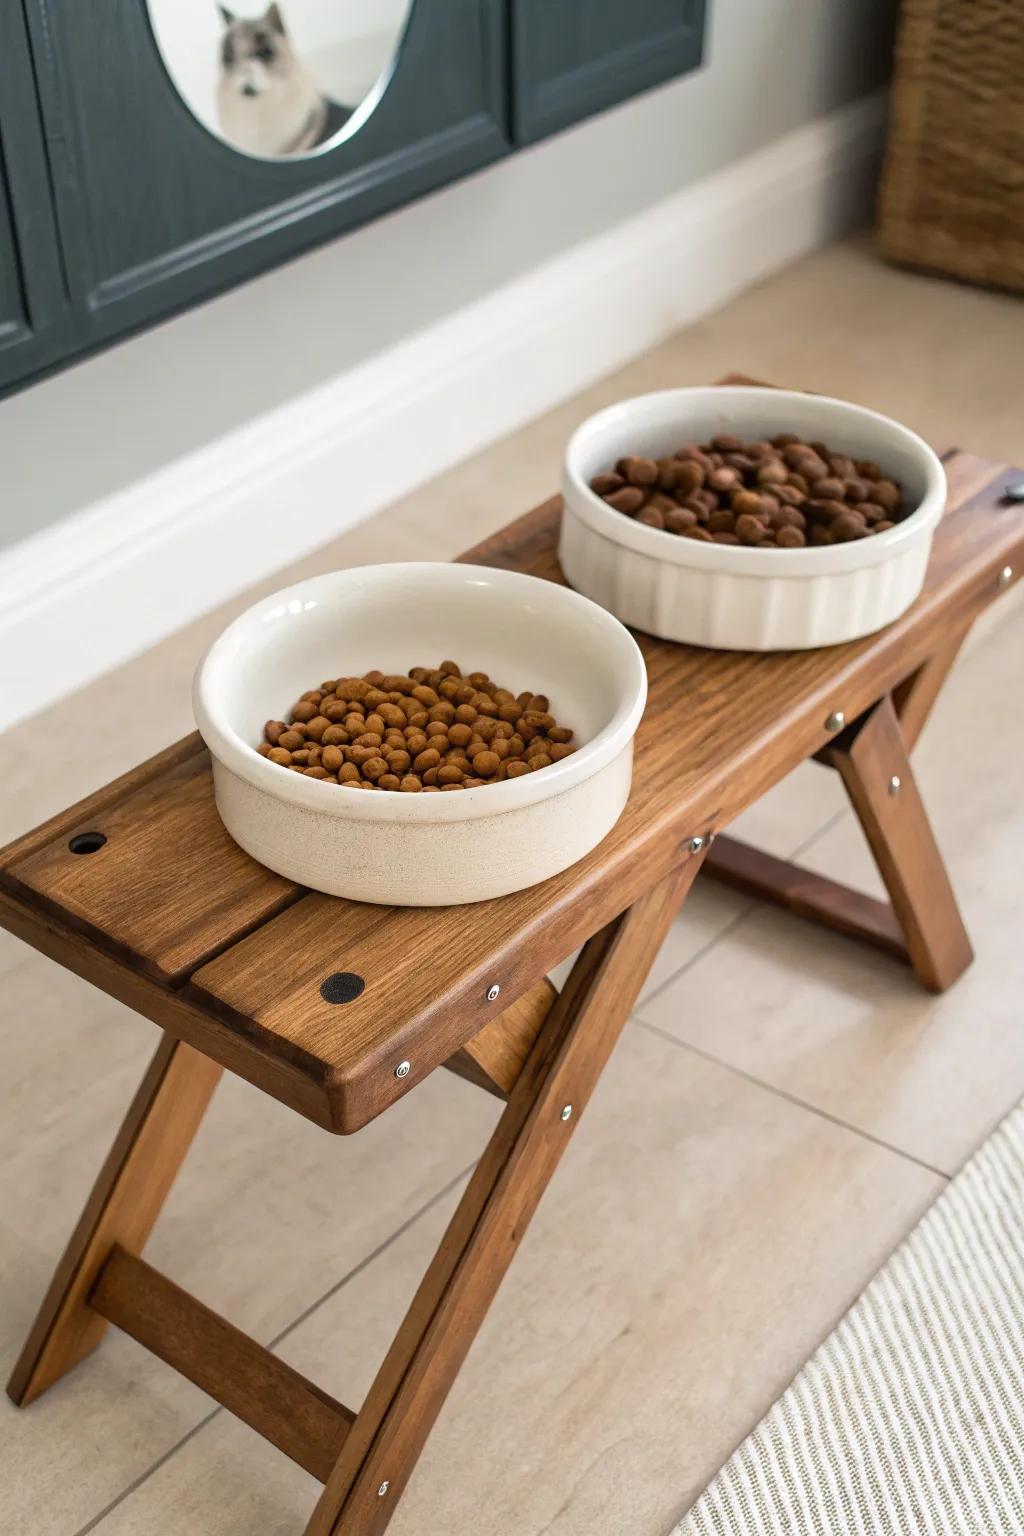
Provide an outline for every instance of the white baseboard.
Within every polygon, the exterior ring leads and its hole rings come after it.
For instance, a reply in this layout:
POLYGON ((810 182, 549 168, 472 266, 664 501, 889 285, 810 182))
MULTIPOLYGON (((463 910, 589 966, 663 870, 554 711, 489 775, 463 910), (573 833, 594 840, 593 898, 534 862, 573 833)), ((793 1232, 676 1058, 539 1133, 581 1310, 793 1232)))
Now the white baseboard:
POLYGON ((351 371, 0 554, 0 691, 7 726, 128 659, 283 565, 294 561, 719 305, 742 289, 864 219, 869 209, 884 126, 884 96, 865 98, 794 133, 562 255, 351 371))

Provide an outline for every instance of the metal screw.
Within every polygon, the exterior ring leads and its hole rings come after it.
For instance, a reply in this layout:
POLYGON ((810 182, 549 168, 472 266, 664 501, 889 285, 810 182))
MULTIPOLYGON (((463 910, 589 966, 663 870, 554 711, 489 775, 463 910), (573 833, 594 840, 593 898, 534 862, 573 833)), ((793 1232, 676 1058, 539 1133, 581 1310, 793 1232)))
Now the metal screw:
POLYGON ((1012 566, 1006 565, 999 572, 997 578, 997 585, 1000 590, 1004 589, 1009 586, 1013 578, 1014 572, 1012 566))
POLYGON ((895 796, 900 792, 902 779, 897 775, 892 775, 889 780, 888 789, 890 795, 895 796))
POLYGON ((573 1112, 573 1108, 572 1104, 567 1104, 562 1108, 560 1117, 563 1122, 568 1121, 571 1117, 573 1112))
POLYGON ((384 1497, 387 1493, 389 1489, 389 1481, 386 1480, 382 1482, 377 1491, 379 1497, 384 1497))
POLYGON ((698 835, 690 839, 688 846, 690 852, 695 854, 699 852, 704 845, 704 838, 698 835))
POLYGON ((500 993, 500 984, 494 983, 489 986, 486 995, 487 999, 490 1003, 496 1000, 500 993))
POLYGON ((844 712, 836 710, 829 714, 824 723, 827 731, 834 733, 843 729, 846 723, 844 712))
POLYGON ((411 1063, 407 1060, 400 1063, 394 1070, 394 1077, 401 1079, 409 1075, 411 1068, 411 1063))

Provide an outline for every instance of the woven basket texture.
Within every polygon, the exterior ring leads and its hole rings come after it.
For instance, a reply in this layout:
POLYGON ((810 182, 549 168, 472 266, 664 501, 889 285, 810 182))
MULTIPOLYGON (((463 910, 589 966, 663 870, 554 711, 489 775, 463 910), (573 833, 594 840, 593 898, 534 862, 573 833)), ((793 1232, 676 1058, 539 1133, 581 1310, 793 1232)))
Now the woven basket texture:
POLYGON ((978 283, 1024 291, 1024 0, 904 0, 897 49, 890 128, 879 205, 879 244, 885 256, 978 283))

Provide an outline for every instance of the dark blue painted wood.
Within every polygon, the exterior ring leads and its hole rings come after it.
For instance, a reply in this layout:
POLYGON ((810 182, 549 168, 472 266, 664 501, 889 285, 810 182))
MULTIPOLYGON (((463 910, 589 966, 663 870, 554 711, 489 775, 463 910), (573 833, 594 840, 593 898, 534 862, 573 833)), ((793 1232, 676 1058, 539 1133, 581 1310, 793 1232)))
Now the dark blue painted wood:
POLYGON ((528 144, 649 88, 697 68, 702 63, 705 14, 705 0, 511 0, 513 138, 517 144, 528 144))
POLYGON ((150 28, 146 0, 0 0, 0 392, 180 310, 508 153, 514 143, 525 144, 700 64, 705 0, 415 0, 391 82, 377 109, 352 139, 308 160, 268 162, 249 159, 219 141, 196 121, 167 74, 150 28))
POLYGON ((507 152, 504 0, 415 0, 392 79, 377 109, 352 139, 309 159, 269 162, 243 156, 213 136, 192 116, 167 74, 150 28, 145 0, 26 0, 51 157, 61 240, 81 347, 92 345, 182 307, 366 221, 507 152))
POLYGON ((67 344, 69 315, 59 257, 47 164, 26 30, 20 0, 0 0, 0 390, 60 356, 67 344))

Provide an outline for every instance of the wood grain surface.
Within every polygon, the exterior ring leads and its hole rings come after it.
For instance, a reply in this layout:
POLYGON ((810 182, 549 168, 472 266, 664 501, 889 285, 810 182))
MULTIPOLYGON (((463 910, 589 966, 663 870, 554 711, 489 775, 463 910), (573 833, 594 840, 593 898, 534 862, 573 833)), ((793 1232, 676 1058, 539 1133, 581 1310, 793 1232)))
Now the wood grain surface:
POLYGON ((300 887, 260 866, 229 837, 216 811, 208 754, 199 749, 105 808, 92 808, 58 840, 52 840, 7 865, 8 878, 136 966, 173 985, 208 958, 303 894, 300 887), (69 847, 76 835, 99 832, 108 841, 94 853, 74 854, 69 847))
POLYGON ((896 959, 911 963, 900 925, 891 905, 731 837, 720 835, 710 850, 704 868, 706 874, 735 890, 780 905, 796 915, 872 945, 896 959))
POLYGON ((445 1066, 457 1074, 500 1097, 507 1098, 516 1083, 535 1040, 558 994, 551 982, 545 977, 445 1061, 445 1066))
POLYGON ((75 831, 95 826, 95 818, 187 759, 206 750, 199 732, 195 731, 124 773, 71 806, 15 839, 0 851, 0 870, 7 871, 16 863, 63 838, 69 838, 75 831))
MULTIPOLYGON (((0 855, 0 918, 16 932, 116 995, 142 998, 140 1010, 310 1117, 340 1132, 353 1132, 469 1043, 559 961, 678 865, 692 836, 720 829, 796 766, 831 742, 824 720, 837 708, 851 721, 914 675, 937 683, 951 643, 999 593, 998 571, 1024 565, 1024 509, 1001 501, 1008 467, 955 452, 946 457, 951 503, 936 533, 925 589, 909 612, 879 634, 826 650, 763 655, 699 650, 638 636, 650 676, 648 708, 637 735, 633 792, 622 819, 598 848, 571 869, 528 891, 470 907, 390 910, 298 891, 246 858, 224 834, 212 809, 206 758, 193 741, 170 750, 163 767, 69 811, 0 855), (319 987, 334 970, 356 970, 367 983, 360 997, 344 1006, 325 1002, 319 987), (96 855, 72 856, 66 842, 75 829, 95 826, 108 836, 96 855), (501 985, 500 1008, 486 1001, 491 984, 501 985), (202 841, 202 881, 195 878, 198 841, 202 841), (400 1080, 393 1070, 407 1059, 412 1071, 400 1080)), ((560 581, 555 551, 560 503, 555 498, 464 556, 560 581)), ((922 685, 914 709, 929 703, 922 685)))
POLYGON ((202 1304, 140 1258, 115 1245, 103 1268, 90 1299, 96 1314, 118 1326, 214 1398, 322 1482, 326 1481, 339 1455, 355 1415, 283 1361, 202 1304))
POLYGON ((892 699, 885 697, 866 716, 835 755, 835 763, 869 843, 905 938, 909 958, 921 982, 932 991, 943 992, 956 980, 973 958, 972 948, 908 758, 892 699), (900 781, 896 794, 889 789, 893 779, 900 781))

